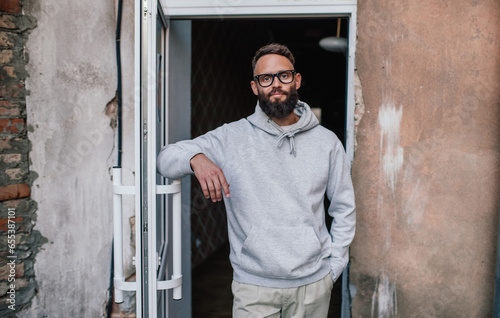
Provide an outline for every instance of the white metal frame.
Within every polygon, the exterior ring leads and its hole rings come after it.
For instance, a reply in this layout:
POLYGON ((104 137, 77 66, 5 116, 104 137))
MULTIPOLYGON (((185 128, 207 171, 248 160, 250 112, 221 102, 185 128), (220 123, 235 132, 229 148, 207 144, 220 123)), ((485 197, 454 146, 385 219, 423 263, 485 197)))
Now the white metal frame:
POLYGON ((157 318, 157 290, 173 289, 173 299, 182 299, 182 264, 181 231, 182 227, 181 206, 181 180, 176 180, 170 185, 156 185, 156 178, 156 79, 156 32, 157 4, 156 0, 135 0, 135 77, 135 104, 134 108, 135 116, 135 185, 129 186, 123 185, 121 167, 113 167, 114 245, 114 254, 115 264, 114 269, 115 303, 123 303, 123 291, 136 291, 136 317, 144 317, 143 306, 147 306, 147 318, 157 318), (157 271, 159 264, 156 242, 156 227, 153 223, 147 227, 148 269, 147 286, 148 304, 143 304, 143 298, 145 293, 143 289, 142 262, 143 237, 142 210, 146 208, 148 221, 156 219, 156 194, 172 194, 172 227, 173 271, 171 280, 157 281, 157 271), (134 259, 134 263, 136 270, 136 282, 125 282, 123 267, 123 230, 122 195, 135 195, 136 235, 136 253, 134 259), (146 197, 141 197, 141 187, 146 189, 146 197), (142 150, 147 152, 146 160, 142 161, 142 150), (141 150, 143 143, 147 144, 147 148, 141 150), (143 171, 143 164, 146 164, 147 170, 143 171), (142 183, 145 178, 148 183, 142 183))
POLYGON ((123 291, 135 291, 137 288, 137 282, 125 282, 123 266, 123 225, 122 202, 122 195, 136 195, 136 186, 124 186, 122 183, 122 171, 120 167, 113 167, 113 205, 114 211, 113 215, 114 231, 113 247, 114 255, 114 286, 115 288, 114 293, 115 303, 122 303, 124 300, 123 295, 123 291))
MULTIPOLYGON (((156 294, 157 290, 173 289, 173 299, 182 299, 182 276, 181 271, 182 265, 181 230, 182 226, 181 217, 181 185, 178 179, 171 185, 156 186, 156 122, 157 108, 156 33, 156 28, 158 9, 156 0, 142 0, 141 21, 142 19, 141 40, 144 51, 140 61, 142 68, 141 82, 143 86, 142 114, 147 116, 147 127, 144 121, 140 122, 139 130, 147 130, 147 168, 148 184, 147 201, 148 223, 156 219, 156 194, 173 194, 172 201, 172 222, 173 272, 172 279, 164 281, 157 281, 157 271, 159 264, 156 242, 156 227, 153 223, 148 225, 148 287, 148 318, 157 318, 157 299, 156 294), (143 112, 146 105, 147 113, 143 112)), ((141 114, 141 108, 136 113, 141 114)), ((136 138, 142 134, 136 133, 136 138)))
MULTIPOLYGON (((181 243, 182 235, 181 230, 182 226, 181 205, 181 180, 176 180, 170 185, 158 185, 154 184, 152 194, 155 198, 157 194, 172 194, 172 210, 173 254, 173 270, 172 279, 163 281, 158 281, 156 275, 156 270, 159 266, 158 257, 148 257, 149 265, 153 270, 149 271, 150 288, 154 290, 160 290, 173 289, 173 298, 177 300, 182 299, 182 250, 181 243)), ((138 307, 141 302, 141 295, 140 280, 136 278, 136 282, 125 282, 123 266, 123 226, 122 203, 122 195, 135 195, 140 205, 140 195, 136 194, 138 187, 134 186, 127 186, 122 184, 122 172, 120 167, 113 167, 113 173, 114 241, 114 257, 115 261, 114 270, 115 303, 123 303, 123 291, 136 291, 136 293, 138 307)), ((140 263, 141 257, 140 252, 142 245, 140 235, 136 235, 136 242, 137 250, 135 258, 136 273, 136 277, 140 277, 141 271, 140 263)), ((151 226, 148 232, 150 237, 148 243, 150 250, 156 252, 156 228, 151 226)), ((154 292, 150 298, 150 308, 156 308, 156 295, 154 292)), ((149 317, 157 317, 151 311, 149 317)), ((156 206, 154 202, 149 206, 156 206)), ((140 214, 136 213, 137 220, 140 214)))
POLYGON ((241 15, 246 17, 250 16, 277 15, 285 14, 302 15, 329 15, 338 13, 342 14, 351 13, 356 10, 357 0, 297 0, 293 1, 273 0, 255 0, 251 1, 237 0, 160 0, 161 6, 169 8, 169 15, 173 18, 184 18, 217 16, 222 17, 241 15))

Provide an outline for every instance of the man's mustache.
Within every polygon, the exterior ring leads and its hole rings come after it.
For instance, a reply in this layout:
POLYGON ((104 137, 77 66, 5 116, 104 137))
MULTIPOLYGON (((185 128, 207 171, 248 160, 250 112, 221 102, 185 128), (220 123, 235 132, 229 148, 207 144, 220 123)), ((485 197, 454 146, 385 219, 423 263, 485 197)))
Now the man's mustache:
POLYGON ((285 95, 289 95, 289 93, 283 90, 278 88, 275 88, 273 89, 269 92, 267 96, 269 97, 273 94, 278 93, 285 95))

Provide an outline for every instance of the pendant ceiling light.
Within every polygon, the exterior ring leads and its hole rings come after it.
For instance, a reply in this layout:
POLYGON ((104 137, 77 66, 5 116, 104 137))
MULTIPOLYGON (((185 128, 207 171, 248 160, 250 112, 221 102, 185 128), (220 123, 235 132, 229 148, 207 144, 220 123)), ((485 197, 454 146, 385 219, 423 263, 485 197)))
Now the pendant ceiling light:
POLYGON ((341 38, 340 36, 341 18, 338 18, 337 28, 337 32, 336 36, 332 36, 326 37, 320 40, 319 43, 320 47, 324 49, 325 50, 333 52, 345 53, 347 49, 347 39, 345 38, 341 38))

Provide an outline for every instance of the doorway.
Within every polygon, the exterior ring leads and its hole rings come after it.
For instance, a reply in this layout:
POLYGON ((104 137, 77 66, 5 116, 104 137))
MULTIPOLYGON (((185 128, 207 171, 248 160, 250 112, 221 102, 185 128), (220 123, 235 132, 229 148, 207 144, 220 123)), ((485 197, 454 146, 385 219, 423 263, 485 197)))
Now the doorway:
MULTIPOLYGON (((333 52, 323 49, 319 44, 321 39, 338 35, 342 38, 348 38, 349 18, 328 18, 218 19, 202 19, 192 20, 191 99, 191 136, 194 138, 227 122, 238 120, 253 113, 256 103, 256 98, 250 89, 250 82, 252 78, 251 60, 256 50, 266 44, 275 42, 287 45, 295 56, 296 62, 295 69, 303 75, 302 87, 298 91, 301 100, 309 104, 316 112, 323 126, 333 131, 346 146, 346 125, 347 57, 346 52, 333 52)), ((220 276, 220 268, 228 265, 220 262, 229 262, 227 255, 227 227, 224 207, 222 203, 212 203, 204 198, 196 181, 193 181, 191 191, 191 241, 193 277, 215 274, 204 272, 214 268, 220 276)), ((335 285, 332 300, 330 317, 340 317, 341 289, 341 278, 335 285)), ((204 300, 203 289, 196 286, 200 283, 196 278, 193 281, 193 307, 198 306, 197 300, 204 300)), ((228 278, 232 278, 232 271, 228 271, 228 278)), ((331 221, 327 215, 327 226, 331 221)), ((194 309, 192 317, 197 317, 194 309)), ((220 294, 228 295, 226 290, 220 294)))

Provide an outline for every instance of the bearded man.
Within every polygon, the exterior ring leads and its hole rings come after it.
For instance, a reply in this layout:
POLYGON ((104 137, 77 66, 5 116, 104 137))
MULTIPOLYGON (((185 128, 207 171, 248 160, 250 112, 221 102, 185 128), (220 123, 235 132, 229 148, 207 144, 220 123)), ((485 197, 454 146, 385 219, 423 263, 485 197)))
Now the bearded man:
POLYGON ((254 76, 250 86, 258 99, 255 113, 248 117, 222 126, 192 140, 178 142, 163 148, 158 157, 158 171, 167 178, 175 179, 194 173, 206 198, 215 201, 224 200, 227 213, 231 263, 233 268, 233 317, 292 317, 327 318, 332 286, 348 263, 350 246, 355 232, 355 204, 349 164, 342 144, 333 132, 321 126, 308 105, 297 98, 302 76, 294 70, 294 57, 285 45, 271 44, 258 49, 252 61, 254 76), (325 222, 324 197, 325 193, 331 203, 327 211, 333 219, 331 228, 327 229, 325 222))

